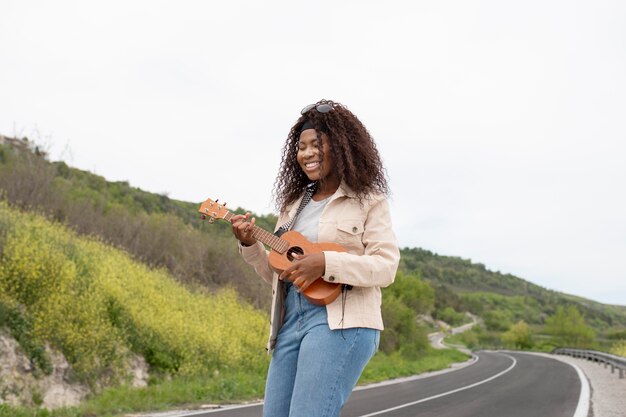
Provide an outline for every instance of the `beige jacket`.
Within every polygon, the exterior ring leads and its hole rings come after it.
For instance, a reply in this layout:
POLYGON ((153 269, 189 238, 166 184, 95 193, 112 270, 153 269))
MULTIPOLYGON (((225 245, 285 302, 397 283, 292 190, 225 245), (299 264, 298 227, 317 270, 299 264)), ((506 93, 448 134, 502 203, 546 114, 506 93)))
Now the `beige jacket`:
MULTIPOLYGON (((325 273, 322 278, 329 282, 348 284, 354 287, 326 306, 328 315, 328 324, 331 329, 362 327, 383 330, 383 323, 381 313, 381 287, 385 287, 393 283, 400 258, 399 248, 392 227, 388 203, 384 196, 374 194, 360 203, 349 188, 343 184, 332 196, 321 214, 318 235, 318 242, 336 242, 345 247, 348 252, 325 251, 325 273)), ((284 316, 284 298, 283 283, 269 265, 265 248, 262 243, 258 243, 249 247, 238 246, 244 260, 253 267, 259 276, 272 285, 272 302, 268 351, 273 350, 284 316)), ((296 212, 301 200, 297 200, 278 219, 278 225, 285 224, 296 212)))

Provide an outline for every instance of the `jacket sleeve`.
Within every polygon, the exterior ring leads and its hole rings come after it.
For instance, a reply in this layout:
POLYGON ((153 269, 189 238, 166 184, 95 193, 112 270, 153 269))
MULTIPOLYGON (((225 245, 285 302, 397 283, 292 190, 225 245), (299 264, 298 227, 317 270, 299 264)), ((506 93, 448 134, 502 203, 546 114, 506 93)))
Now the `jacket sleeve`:
POLYGON ((273 271, 270 267, 268 261, 268 252, 261 242, 257 241, 254 245, 247 247, 242 246, 241 243, 238 244, 240 253, 246 263, 252 266, 257 274, 265 281, 270 284, 272 283, 273 271))
POLYGON ((382 199, 370 207, 364 225, 362 240, 364 251, 362 255, 343 252, 324 251, 326 268, 323 279, 329 282, 346 284, 358 287, 386 287, 393 283, 400 259, 400 254, 396 237, 392 229, 389 207, 387 199, 382 199))

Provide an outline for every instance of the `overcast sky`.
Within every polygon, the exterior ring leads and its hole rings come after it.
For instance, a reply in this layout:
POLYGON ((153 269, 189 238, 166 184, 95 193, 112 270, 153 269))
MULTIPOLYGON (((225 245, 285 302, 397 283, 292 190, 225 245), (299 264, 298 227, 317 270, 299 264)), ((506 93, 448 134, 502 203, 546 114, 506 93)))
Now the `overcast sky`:
POLYGON ((146 190, 197 203, 209 197, 261 213, 273 212, 271 193, 285 139, 301 108, 324 97, 343 103, 362 120, 376 140, 390 176, 394 227, 402 247, 418 247, 483 263, 491 270, 511 273, 545 287, 607 303, 626 305, 626 2, 621 0, 567 1, 314 1, 57 1, 3 0, 0 6, 0 135, 27 136, 50 149, 51 158, 146 190))

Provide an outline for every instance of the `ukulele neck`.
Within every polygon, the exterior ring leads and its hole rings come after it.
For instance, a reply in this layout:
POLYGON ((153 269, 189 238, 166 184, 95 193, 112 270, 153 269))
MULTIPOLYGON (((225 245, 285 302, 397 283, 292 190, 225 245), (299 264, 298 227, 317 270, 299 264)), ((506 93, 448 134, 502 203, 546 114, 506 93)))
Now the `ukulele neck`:
MULTIPOLYGON (((260 241, 271 248, 273 250, 281 254, 287 251, 289 247, 289 243, 285 240, 257 226, 252 226, 252 237, 260 241)), ((230 212, 224 216, 224 220, 229 221, 234 216, 230 212)))

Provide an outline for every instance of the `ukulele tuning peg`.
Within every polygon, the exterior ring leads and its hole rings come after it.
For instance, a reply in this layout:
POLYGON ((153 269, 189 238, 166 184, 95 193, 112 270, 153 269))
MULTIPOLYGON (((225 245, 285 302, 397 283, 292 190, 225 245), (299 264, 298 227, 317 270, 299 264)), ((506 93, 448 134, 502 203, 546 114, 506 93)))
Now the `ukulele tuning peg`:
POLYGON ((210 224, 213 224, 215 220, 214 217, 210 217, 208 221, 209 221, 210 224))

